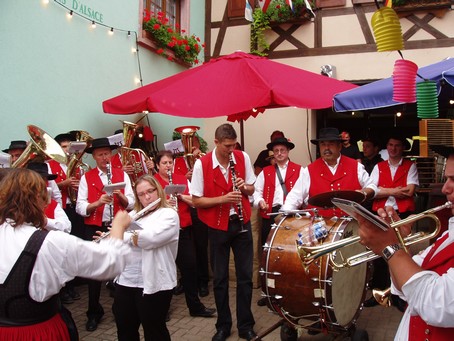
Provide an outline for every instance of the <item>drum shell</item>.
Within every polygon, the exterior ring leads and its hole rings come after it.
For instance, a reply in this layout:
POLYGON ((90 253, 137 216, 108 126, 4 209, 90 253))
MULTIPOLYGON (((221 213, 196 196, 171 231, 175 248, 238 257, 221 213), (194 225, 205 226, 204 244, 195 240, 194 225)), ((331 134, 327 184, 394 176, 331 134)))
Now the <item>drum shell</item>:
MULTIPOLYGON (((298 232, 305 237, 313 224, 313 218, 282 217, 275 227, 270 232, 265 246, 262 253, 261 267, 262 271, 261 281, 262 289, 266 295, 269 308, 278 313, 292 323, 300 325, 299 320, 304 319, 315 321, 321 319, 325 321, 334 328, 347 328, 356 320, 367 289, 366 284, 369 279, 369 269, 366 262, 353 268, 334 271, 330 264, 328 255, 322 256, 305 270, 297 250, 298 232)), ((327 228, 330 232, 322 243, 327 243, 348 237, 357 233, 357 222, 351 219, 327 219, 325 221, 327 228)), ((354 252, 362 251, 364 247, 359 244, 350 250, 345 250, 344 258, 354 252)), ((338 251, 334 257, 339 257, 338 251)))

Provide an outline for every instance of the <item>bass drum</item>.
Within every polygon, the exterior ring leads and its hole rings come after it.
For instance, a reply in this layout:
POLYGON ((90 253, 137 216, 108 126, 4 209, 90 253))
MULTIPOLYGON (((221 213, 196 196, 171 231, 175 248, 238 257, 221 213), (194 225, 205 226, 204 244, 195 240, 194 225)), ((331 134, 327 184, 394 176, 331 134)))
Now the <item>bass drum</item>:
MULTIPOLYGON (((314 321, 322 320, 325 329, 333 331, 345 330, 355 323, 366 294, 366 284, 369 278, 369 269, 367 263, 363 263, 354 267, 334 271, 329 262, 329 255, 322 256, 305 269, 297 251, 297 239, 307 240, 314 229, 314 217, 287 217, 280 218, 279 223, 273 227, 268 237, 267 242, 263 249, 261 265, 261 281, 262 289, 266 295, 268 307, 280 315, 293 325, 312 328, 314 321)), ((358 225, 356 221, 349 218, 339 218, 335 217, 330 219, 326 218, 324 222, 328 234, 323 240, 323 244, 332 242, 352 236, 357 234, 358 225)), ((342 256, 338 249, 333 256, 336 261, 359 253, 365 250, 364 246, 356 243, 342 249, 342 256)))

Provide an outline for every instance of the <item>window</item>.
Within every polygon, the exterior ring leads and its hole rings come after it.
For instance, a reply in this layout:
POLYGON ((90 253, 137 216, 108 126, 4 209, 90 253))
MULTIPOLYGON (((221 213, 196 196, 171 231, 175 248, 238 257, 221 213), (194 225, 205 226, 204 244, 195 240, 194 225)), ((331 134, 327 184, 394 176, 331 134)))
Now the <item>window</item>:
POLYGON ((175 28, 181 26, 180 0, 144 0, 144 10, 147 9, 152 13, 156 14, 159 12, 165 13, 165 15, 169 20, 170 25, 175 28))

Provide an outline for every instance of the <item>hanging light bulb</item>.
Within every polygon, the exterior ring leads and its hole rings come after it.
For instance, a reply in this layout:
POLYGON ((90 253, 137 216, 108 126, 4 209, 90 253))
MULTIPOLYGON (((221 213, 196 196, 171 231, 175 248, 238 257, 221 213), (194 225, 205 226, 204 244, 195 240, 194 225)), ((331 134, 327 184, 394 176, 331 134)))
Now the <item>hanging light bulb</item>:
POLYGON ((127 34, 128 38, 131 36, 131 32, 129 30, 127 34))
POLYGON ((69 13, 67 13, 67 18, 70 19, 73 17, 73 12, 71 9, 69 13))
POLYGON ((109 32, 108 31, 109 35, 113 35, 114 34, 114 30, 112 26, 109 32))
POLYGON ((92 25, 91 26, 93 29, 96 28, 96 24, 95 21, 92 21, 92 25))

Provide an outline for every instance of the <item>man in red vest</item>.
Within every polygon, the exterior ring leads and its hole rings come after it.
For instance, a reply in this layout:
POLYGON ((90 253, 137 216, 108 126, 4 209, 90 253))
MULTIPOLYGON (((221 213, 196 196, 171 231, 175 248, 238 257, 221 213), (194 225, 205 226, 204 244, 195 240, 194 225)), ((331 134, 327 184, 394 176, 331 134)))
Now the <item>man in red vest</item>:
POLYGON ((216 129, 215 136, 215 149, 196 161, 193 171, 191 186, 191 191, 194 206, 198 209, 198 216, 209 228, 208 233, 211 255, 211 264, 213 272, 213 287, 218 316, 216 324, 217 333, 213 336, 212 341, 225 341, 230 334, 232 323, 228 292, 230 248, 233 252, 237 277, 237 325, 240 338, 251 340, 256 337, 253 327, 255 323, 251 309, 252 289, 253 245, 250 218, 252 213, 248 197, 253 194, 255 177, 249 156, 245 153, 234 149, 238 138, 234 129, 231 124, 223 124, 216 129))
MULTIPOLYGON (((355 190, 363 193, 365 200, 372 198, 375 194, 376 186, 372 184, 368 174, 362 164, 351 158, 341 155, 342 143, 342 139, 337 128, 326 127, 319 130, 319 139, 312 139, 311 143, 318 145, 320 153, 320 158, 311 163, 308 167, 301 170, 300 176, 293 188, 288 195, 281 210, 292 210, 313 207, 307 203, 309 198, 319 194, 334 191, 355 190)), ((319 215, 327 217, 346 215, 338 209, 319 209, 319 215)))
MULTIPOLYGON (((383 231, 365 219, 358 217, 360 242, 385 259, 388 263, 393 284, 392 292, 399 295, 407 301, 408 305, 394 340, 432 340, 443 341, 452 340, 454 333, 454 292, 453 288, 454 278, 454 218, 449 219, 449 229, 434 244, 421 253, 412 257, 403 250, 393 229, 383 231)), ((454 148, 441 145, 431 145, 430 148, 437 153, 447 158, 445 173, 446 181, 442 189, 448 201, 454 202, 454 148)), ((378 211, 379 216, 388 221, 400 219, 395 210, 388 206, 378 211)), ((401 227, 401 232, 403 236, 411 230, 411 226, 401 227)))
MULTIPOLYGON (((275 161, 275 165, 266 166, 259 174, 255 183, 254 202, 254 206, 260 208, 260 214, 262 217, 261 242, 263 246, 266 242, 273 222, 275 217, 267 214, 278 212, 283 204, 288 193, 294 186, 300 174, 301 166, 289 160, 289 151, 295 147, 293 143, 288 141, 286 137, 279 137, 267 144, 268 151, 272 151, 275 161)), ((260 306, 265 306, 267 301, 264 296, 256 303, 260 306)))
POLYGON ((375 166, 371 174, 371 180, 378 187, 378 191, 374 199, 373 206, 373 212, 386 206, 392 206, 399 214, 400 218, 405 218, 415 210, 414 194, 416 189, 419 184, 417 168, 415 163, 409 160, 403 158, 404 149, 409 149, 409 144, 406 138, 395 133, 388 138, 386 149, 389 156, 388 160, 380 162, 375 166))
MULTIPOLYGON (((80 181, 77 201, 76 206, 76 212, 85 218, 85 240, 93 240, 93 236, 97 235, 96 231, 107 232, 114 215, 120 210, 129 210, 133 208, 134 202, 134 196, 129 177, 123 170, 117 168, 111 167, 112 150, 117 147, 110 144, 108 138, 99 138, 92 141, 91 147, 87 148, 86 152, 92 154, 97 166, 83 175, 80 181), (113 190, 112 197, 104 191, 104 186, 110 183, 114 184, 125 182, 125 188, 113 190)), ((89 280, 89 305, 87 313, 88 321, 86 325, 87 332, 96 330, 99 322, 104 314, 104 311, 99 301, 101 286, 101 282, 93 280, 89 280)))
MULTIPOLYGON (((379 162, 373 169, 370 177, 373 183, 378 186, 378 191, 373 201, 372 209, 375 213, 380 208, 387 206, 393 207, 402 219, 408 217, 415 209, 414 195, 416 189, 419 184, 417 168, 414 162, 403 158, 404 149, 410 149, 410 145, 405 137, 394 131, 387 140, 386 149, 388 153, 388 160, 379 162)), ((374 269, 372 277, 373 289, 378 289, 382 290, 390 286, 389 271, 386 262, 380 259, 374 261, 374 269)), ((405 302, 402 302, 397 296, 393 296, 392 302, 401 310, 405 310, 405 302)), ((364 302, 365 307, 377 306, 378 302, 372 297, 364 302)))

